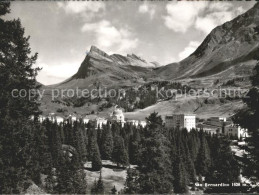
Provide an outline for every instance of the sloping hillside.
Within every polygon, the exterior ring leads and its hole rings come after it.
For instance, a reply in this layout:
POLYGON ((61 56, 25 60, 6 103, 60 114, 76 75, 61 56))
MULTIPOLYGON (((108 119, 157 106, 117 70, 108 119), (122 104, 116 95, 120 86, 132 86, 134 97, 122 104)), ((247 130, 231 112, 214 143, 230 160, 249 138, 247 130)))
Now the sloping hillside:
POLYGON ((259 59, 259 2, 254 7, 231 21, 227 22, 222 25, 215 28, 205 39, 202 43, 190 56, 178 63, 173 63, 157 69, 156 72, 162 78, 168 80, 174 79, 195 78, 202 78, 218 74, 218 78, 225 78, 227 74, 219 74, 223 72, 231 72, 233 77, 251 75, 252 68, 253 68, 257 59, 259 59))
POLYGON ((208 98, 205 98, 187 97, 187 98, 184 97, 177 100, 172 100, 160 102, 141 110, 137 110, 133 112, 131 112, 125 113, 125 117, 129 119, 135 119, 144 120, 149 114, 153 112, 158 112, 163 118, 165 115, 176 114, 183 114, 181 113, 195 114, 199 118, 208 118, 214 116, 230 117, 236 110, 242 108, 244 103, 240 100, 232 101, 227 101, 221 102, 219 99, 215 98, 209 98, 211 99, 208 101, 204 101, 208 98))

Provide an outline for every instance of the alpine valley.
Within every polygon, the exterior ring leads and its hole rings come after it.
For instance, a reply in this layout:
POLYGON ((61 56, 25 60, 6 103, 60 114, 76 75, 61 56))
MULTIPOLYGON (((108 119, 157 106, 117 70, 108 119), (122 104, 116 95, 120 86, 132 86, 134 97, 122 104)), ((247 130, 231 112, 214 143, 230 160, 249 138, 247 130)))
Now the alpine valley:
POLYGON ((156 62, 148 62, 134 54, 125 56, 118 54, 109 55, 100 49, 94 46, 91 47, 90 51, 86 56, 76 74, 64 81, 55 85, 45 86, 41 86, 45 91, 45 95, 41 101, 41 109, 46 114, 52 112, 58 112, 63 115, 75 112, 82 115, 88 114, 89 116, 106 115, 110 110, 112 106, 116 104, 124 108, 125 116, 130 119, 140 119, 144 118, 154 111, 158 112, 163 116, 173 112, 178 113, 187 112, 196 114, 200 118, 207 118, 213 116, 230 116, 238 109, 244 106, 241 97, 231 98, 229 95, 219 96, 215 94, 209 97, 199 94, 188 96, 173 96, 169 98, 162 95, 164 91, 170 89, 179 90, 202 89, 206 89, 210 92, 216 89, 242 89, 243 93, 251 86, 249 78, 253 73, 253 69, 259 58, 259 3, 256 3, 253 7, 245 13, 226 23, 213 29, 195 51, 191 55, 179 62, 165 65, 161 65, 156 62), (127 92, 118 98, 104 98, 99 96, 95 98, 61 97, 57 97, 55 100, 51 99, 51 89, 77 89, 81 90, 86 89, 91 89, 96 88, 117 89, 122 88, 127 92), (160 96, 157 96, 157 89, 162 89, 160 96))

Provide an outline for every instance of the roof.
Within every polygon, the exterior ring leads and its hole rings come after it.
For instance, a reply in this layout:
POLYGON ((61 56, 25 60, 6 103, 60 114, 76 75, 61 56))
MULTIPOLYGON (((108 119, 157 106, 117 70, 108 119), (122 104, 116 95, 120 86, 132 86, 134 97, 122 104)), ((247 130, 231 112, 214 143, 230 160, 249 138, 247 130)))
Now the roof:
POLYGON ((202 128, 214 128, 215 129, 222 128, 222 126, 218 126, 209 124, 199 124, 199 127, 202 128))
POLYGON ((171 115, 166 115, 165 118, 167 117, 180 116, 180 115, 187 116, 196 116, 196 114, 173 114, 171 115))

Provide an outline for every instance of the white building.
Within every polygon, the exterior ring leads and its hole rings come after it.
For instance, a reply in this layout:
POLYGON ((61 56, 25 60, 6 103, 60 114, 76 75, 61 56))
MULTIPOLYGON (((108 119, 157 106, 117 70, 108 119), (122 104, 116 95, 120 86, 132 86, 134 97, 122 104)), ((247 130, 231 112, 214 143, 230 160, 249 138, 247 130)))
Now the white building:
POLYGON ((42 123, 45 119, 46 121, 46 117, 42 115, 39 115, 39 122, 42 123))
POLYGON ((248 134, 247 129, 242 128, 238 125, 233 124, 225 126, 224 130, 224 134, 230 136, 237 137, 238 139, 243 138, 249 137, 248 136, 248 134))
POLYGON ((127 123, 133 124, 132 125, 137 127, 139 125, 139 121, 137 120, 127 120, 127 123))
POLYGON ((215 117, 211 117, 206 120, 209 121, 217 121, 218 123, 218 121, 222 122, 226 122, 227 120, 227 118, 225 117, 217 117, 213 116, 215 117))
POLYGON ((49 113, 48 117, 49 121, 55 122, 56 114, 54 113, 49 113))
POLYGON ((90 119, 85 117, 83 119, 83 123, 85 124, 89 123, 90 119))
POLYGON ((29 120, 34 120, 35 119, 34 115, 31 115, 29 118, 29 120))
POLYGON ((95 119, 96 123, 96 128, 100 127, 101 130, 105 124, 106 125, 108 121, 108 120, 104 118, 99 117, 95 119))
POLYGON ((71 122, 73 124, 76 120, 77 122, 77 116, 73 114, 74 115, 70 114, 67 118, 70 124, 71 122))
POLYGON ((117 109, 116 105, 113 111, 110 116, 111 123, 112 122, 117 122, 122 124, 122 128, 123 127, 125 123, 125 119, 122 109, 118 108, 117 109))
POLYGON ((219 121, 221 121, 226 122, 227 120, 227 118, 225 117, 219 117, 219 121))
POLYGON ((64 122, 64 118, 60 116, 56 116, 55 119, 57 122, 59 124, 64 122))
POLYGON ((64 118, 60 116, 58 116, 54 113, 50 113, 48 117, 49 120, 54 123, 55 122, 57 122, 59 124, 64 122, 64 118))
POLYGON ((186 128, 189 132, 192 128, 196 128, 196 117, 195 115, 187 114, 172 114, 174 115, 169 115, 165 117, 165 126, 168 128, 181 128, 179 129, 186 128))
POLYGON ((140 121, 139 124, 140 125, 144 128, 145 126, 146 128, 147 122, 145 121, 140 121))

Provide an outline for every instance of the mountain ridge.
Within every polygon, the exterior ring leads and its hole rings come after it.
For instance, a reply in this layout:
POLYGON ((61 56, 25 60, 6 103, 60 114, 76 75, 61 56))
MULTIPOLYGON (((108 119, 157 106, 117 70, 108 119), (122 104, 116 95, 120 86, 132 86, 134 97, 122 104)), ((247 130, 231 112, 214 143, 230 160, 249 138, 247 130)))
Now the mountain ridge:
POLYGON ((246 12, 227 22, 213 29, 195 51, 186 58, 179 62, 171 63, 161 67, 159 63, 149 62, 134 54, 129 54, 125 56, 118 54, 114 54, 110 55, 95 46, 91 46, 90 52, 86 56, 76 74, 60 84, 60 87, 65 86, 73 86, 80 81, 81 86, 90 84, 94 82, 99 82, 105 85, 121 85, 130 86, 151 81, 158 81, 199 80, 204 78, 214 80, 225 80, 237 77, 249 77, 252 73, 253 68, 259 58, 259 3, 256 3, 253 7, 246 12), (73 81, 73 85, 68 83, 73 81))
MULTIPOLYGON (((258 59, 257 51, 259 51, 258 47, 259 35, 259 3, 256 3, 251 9, 244 13, 238 16, 232 20, 225 23, 215 28, 208 34, 204 40, 194 52, 186 58, 179 62, 179 64, 175 67, 176 75, 177 79, 190 78, 194 78, 208 76, 219 73, 222 69, 222 63, 227 62, 233 65, 225 66, 224 71, 225 69, 238 64, 237 58, 244 59, 248 56, 251 58, 258 59), (250 55, 254 52, 254 56, 250 55)), ((175 66, 175 63, 166 65, 166 67, 175 66)), ((165 76, 164 79, 170 79, 170 77, 165 76)), ((247 66, 251 70, 252 67, 247 66)), ((165 72, 168 70, 164 68, 165 72)))

